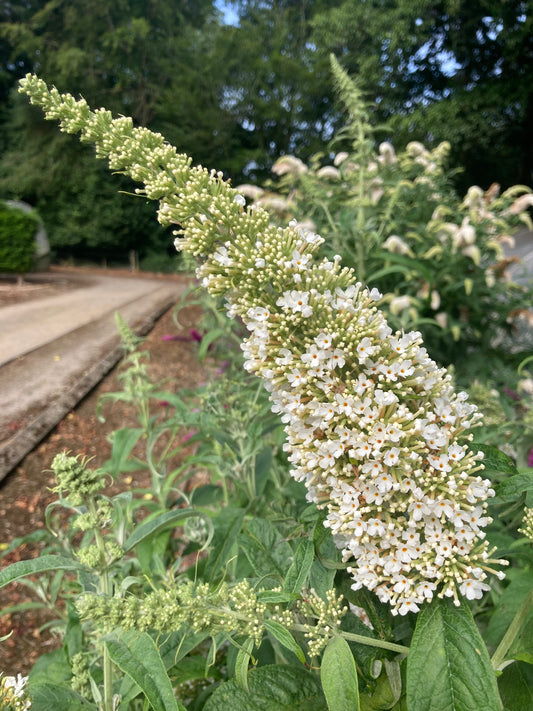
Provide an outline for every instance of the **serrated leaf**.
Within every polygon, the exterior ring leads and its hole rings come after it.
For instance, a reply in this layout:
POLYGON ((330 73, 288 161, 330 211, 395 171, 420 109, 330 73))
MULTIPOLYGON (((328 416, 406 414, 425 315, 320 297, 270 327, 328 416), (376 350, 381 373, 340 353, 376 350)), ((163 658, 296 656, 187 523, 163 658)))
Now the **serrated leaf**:
POLYGON ((338 636, 330 640, 324 652, 320 670, 321 683, 327 703, 329 711, 357 711, 359 704, 358 682, 355 662, 348 644, 342 637, 338 636))
POLYGON ((18 579, 29 575, 52 571, 65 570, 81 570, 82 566, 78 562, 71 558, 64 556, 48 554, 37 558, 14 563, 0 571, 0 588, 18 579))
POLYGON ((464 602, 456 608, 451 600, 441 600, 436 598, 430 604, 424 605, 419 613, 407 660, 406 690, 408 711, 471 711, 476 708, 485 711, 501 711, 501 704, 498 693, 495 674, 492 668, 488 653, 468 607, 464 602))
POLYGON ((203 711, 267 711, 327 711, 327 707, 318 681, 315 675, 300 667, 293 667, 282 665, 268 665, 257 668, 248 675, 249 692, 244 691, 234 679, 219 686, 203 707, 203 711))
POLYGON ((160 655, 152 638, 145 632, 130 631, 119 634, 112 634, 103 639, 110 657, 114 663, 138 685, 155 711, 186 711, 185 707, 176 700, 171 683, 160 655))
POLYGON ((248 667, 254 645, 253 638, 248 637, 244 642, 238 652, 235 664, 235 677, 237 682, 241 688, 248 692, 249 691, 248 682, 248 667))
POLYGON ((287 572, 283 586, 283 591, 299 594, 309 574, 314 558, 314 545, 312 539, 306 538, 300 542, 297 549, 292 563, 287 572))
POLYGON ((496 494, 499 496, 513 496, 520 495, 528 491, 533 490, 533 472, 525 472, 514 475, 505 480, 496 487, 496 494))
POLYGON ((265 620, 264 625, 265 629, 273 635, 275 639, 283 645, 287 649, 293 653, 302 663, 306 663, 305 655, 303 651, 289 631, 278 622, 273 620, 265 620))
POLYGON ((126 541, 124 545, 124 552, 128 552, 143 541, 171 527, 176 525, 192 516, 199 516, 198 510, 189 508, 187 509, 177 509, 165 512, 147 520, 140 524, 126 541))
POLYGON ((67 709, 70 711, 83 711, 96 710, 97 707, 82 697, 69 687, 58 686, 50 684, 38 684, 31 687, 32 708, 41 711, 57 711, 60 709, 67 709))

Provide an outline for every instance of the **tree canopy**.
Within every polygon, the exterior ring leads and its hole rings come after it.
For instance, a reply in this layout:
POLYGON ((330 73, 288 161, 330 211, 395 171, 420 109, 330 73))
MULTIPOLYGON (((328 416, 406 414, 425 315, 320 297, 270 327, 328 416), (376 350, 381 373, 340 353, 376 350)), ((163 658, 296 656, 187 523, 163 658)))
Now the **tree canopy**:
POLYGON ((306 160, 314 153, 328 151, 327 143, 343 122, 342 110, 334 95, 328 57, 331 52, 357 81, 373 106, 372 121, 386 125, 383 135, 401 146, 410 140, 421 140, 430 146, 447 139, 452 143, 452 163, 465 169, 459 187, 476 182, 486 189, 491 182, 532 184, 533 157, 529 132, 533 121, 533 33, 529 3, 523 0, 415 0, 238 0, 216 3, 210 0, 89 0, 81 5, 75 0, 13 0, 0 6, 0 196, 26 200, 40 209, 57 255, 122 254, 172 240, 153 226, 150 208, 115 191, 131 191, 131 183, 118 176, 109 177, 90 151, 55 133, 16 93, 17 79, 32 70, 61 90, 83 95, 92 106, 104 106, 162 134, 198 162, 221 169, 236 182, 265 179, 276 157, 291 152, 306 160), (225 23, 220 7, 230 8, 237 19, 233 24, 225 23))

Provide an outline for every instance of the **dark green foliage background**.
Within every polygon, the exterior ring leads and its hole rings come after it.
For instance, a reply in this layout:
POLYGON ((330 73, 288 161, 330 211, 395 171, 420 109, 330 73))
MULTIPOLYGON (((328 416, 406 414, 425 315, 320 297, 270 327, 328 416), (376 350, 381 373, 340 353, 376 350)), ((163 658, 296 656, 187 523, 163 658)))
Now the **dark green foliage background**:
POLYGON ((31 269, 36 249, 35 236, 39 223, 39 218, 33 213, 27 213, 19 209, 8 206, 6 203, 0 202, 0 273, 13 273, 22 274, 31 269))
POLYGON ((23 3, 0 3, 0 196, 24 200, 39 209, 56 257, 127 261, 129 250, 136 250, 141 261, 172 253, 172 236, 155 225, 153 209, 118 193, 135 189, 130 181, 106 174, 106 168, 93 160, 93 151, 57 134, 16 92, 17 81, 30 70, 61 90, 84 96, 93 107, 104 106, 160 133, 197 162, 223 171, 235 183, 264 181, 276 157, 290 152, 305 160, 324 149, 343 121, 342 107, 334 95, 328 57, 332 51, 350 74, 358 78, 372 109, 372 123, 389 125, 379 136, 401 147, 409 140, 420 140, 431 146, 448 139, 452 144, 451 165, 465 167, 456 182, 461 192, 469 184, 531 184, 533 160, 529 128, 533 123, 533 35, 528 4, 522 0, 470 2, 463 0, 286 0, 232 0, 215 4, 214 0, 90 0, 80 13, 78 0, 29 0, 23 3), (229 20, 219 8, 230 10, 229 20))

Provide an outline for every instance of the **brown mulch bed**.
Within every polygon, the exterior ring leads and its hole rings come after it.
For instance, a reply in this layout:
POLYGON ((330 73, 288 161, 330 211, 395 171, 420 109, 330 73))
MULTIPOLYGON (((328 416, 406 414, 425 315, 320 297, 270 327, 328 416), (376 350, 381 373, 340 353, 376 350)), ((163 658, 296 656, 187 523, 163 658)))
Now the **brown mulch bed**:
MULTIPOLYGON (((12 539, 44 527, 44 515, 47 505, 57 497, 50 491, 53 481, 50 469, 51 461, 57 453, 65 450, 92 458, 91 468, 96 468, 109 457, 111 450, 108 435, 116 429, 137 425, 134 410, 123 403, 106 404, 103 410, 106 420, 104 424, 97 419, 96 408, 99 397, 104 393, 115 392, 121 389, 117 376, 121 369, 120 363, 104 379, 0 485, 0 551, 5 550, 12 539)), ((164 386, 166 390, 175 392, 198 385, 209 376, 209 366, 199 364, 197 356, 197 344, 189 339, 189 331, 197 326, 200 314, 198 306, 189 306, 180 311, 181 330, 174 323, 171 309, 160 318, 141 347, 150 353, 149 372, 153 382, 167 381, 164 386), (167 334, 174 339, 164 338, 167 334)), ((48 628, 40 629, 51 617, 49 613, 31 610, 1 616, 1 610, 9 606, 36 599, 29 587, 16 583, 0 589, 0 637, 12 632, 11 637, 0 644, 0 671, 6 674, 27 673, 38 657, 58 645, 58 640, 48 628)), ((39 555, 39 544, 21 546, 4 558, 0 564, 2 568, 8 564, 39 555)), ((127 482, 134 486, 148 486, 150 481, 146 472, 134 472, 127 482)), ((37 298, 42 295, 50 296, 49 284, 40 289, 28 290, 23 298, 37 298)), ((3 299, 0 304, 14 303, 3 299)))

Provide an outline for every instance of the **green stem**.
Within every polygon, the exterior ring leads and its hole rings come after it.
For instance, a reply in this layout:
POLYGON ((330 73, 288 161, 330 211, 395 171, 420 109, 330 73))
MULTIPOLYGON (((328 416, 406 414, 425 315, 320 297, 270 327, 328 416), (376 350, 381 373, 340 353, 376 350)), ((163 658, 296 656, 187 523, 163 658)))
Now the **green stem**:
MULTIPOLYGON (((392 651, 401 654, 408 654, 409 648, 405 646, 386 641, 352 633, 346 632, 339 630, 338 634, 348 641, 352 641, 357 643, 392 651)), ((298 624, 297 623, 290 626, 296 631, 307 632, 308 628, 304 625, 298 624)))
MULTIPOLYGON (((110 584, 107 567, 105 544, 101 529, 97 527, 94 529, 95 537, 95 541, 100 554, 100 561, 99 578, 101 591, 105 597, 109 597, 110 593, 110 584)), ((113 694, 112 685, 113 681, 112 674, 112 663, 107 648, 104 643, 103 650, 103 675, 104 697, 104 711, 113 711, 113 694)), ((88 509, 97 521, 97 511, 94 499, 89 499, 88 509)))
POLYGON ((533 589, 525 599, 515 615, 512 621, 492 657, 491 662, 494 669, 498 671, 504 661, 505 657, 511 646, 521 629, 533 606, 533 589))

